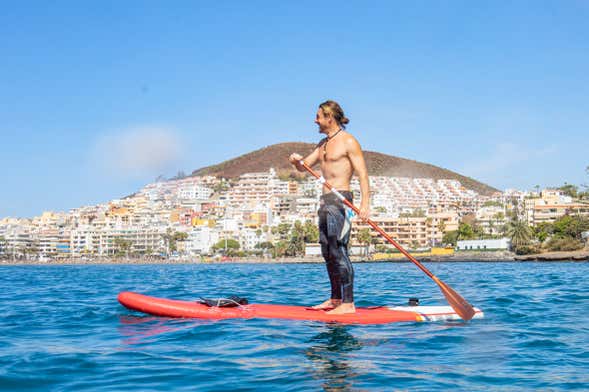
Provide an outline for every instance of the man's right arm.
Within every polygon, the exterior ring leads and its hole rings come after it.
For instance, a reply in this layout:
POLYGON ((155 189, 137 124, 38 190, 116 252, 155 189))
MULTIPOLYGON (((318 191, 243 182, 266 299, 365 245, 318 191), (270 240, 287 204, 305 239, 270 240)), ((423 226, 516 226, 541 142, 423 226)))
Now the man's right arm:
POLYGON ((304 167, 300 165, 300 161, 303 160, 311 167, 312 167, 318 162, 319 158, 319 148, 316 148, 313 152, 303 159, 302 155, 295 153, 291 154, 289 158, 290 163, 294 165, 298 171, 305 171, 304 167))

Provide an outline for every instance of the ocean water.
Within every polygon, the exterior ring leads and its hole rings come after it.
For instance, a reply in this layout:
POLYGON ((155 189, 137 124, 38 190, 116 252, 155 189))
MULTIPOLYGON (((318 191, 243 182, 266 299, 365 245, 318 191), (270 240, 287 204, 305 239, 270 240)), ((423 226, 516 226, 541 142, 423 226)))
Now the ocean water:
MULTIPOLYGON (((181 299, 195 299, 201 296, 215 297, 237 294, 255 302, 309 305, 324 300, 328 292, 326 272, 322 264, 269 264, 121 265, 57 266, 1 266, 0 276, 0 390, 105 391, 187 390, 192 391, 410 391, 455 390, 472 391, 589 390, 589 263, 429 263, 433 273, 485 312, 486 318, 469 322, 411 323, 365 326, 327 324, 315 322, 258 319, 217 321, 170 319, 145 316, 125 309, 115 300, 119 291, 131 290, 151 295, 181 299)), ((359 306, 405 304, 409 297, 419 297, 422 304, 439 305, 446 304, 437 286, 411 263, 356 263, 356 301, 359 306)))

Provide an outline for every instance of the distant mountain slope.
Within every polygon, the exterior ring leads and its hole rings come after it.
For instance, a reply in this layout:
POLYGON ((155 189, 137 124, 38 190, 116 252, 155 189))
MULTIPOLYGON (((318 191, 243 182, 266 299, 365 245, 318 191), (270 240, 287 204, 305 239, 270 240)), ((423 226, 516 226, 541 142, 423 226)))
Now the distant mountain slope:
MULTIPOLYGON (((211 166, 206 167, 193 171, 192 176, 210 175, 227 178, 236 178, 245 173, 266 171, 272 167, 280 174, 295 174, 296 172, 288 162, 288 156, 293 152, 297 152, 303 155, 310 153, 315 146, 314 144, 295 142, 272 145, 211 166)), ((463 186, 484 195, 489 195, 497 191, 497 189, 468 177, 433 165, 371 151, 364 152, 369 174, 373 176, 388 176, 417 178, 454 179, 460 181, 463 186)))

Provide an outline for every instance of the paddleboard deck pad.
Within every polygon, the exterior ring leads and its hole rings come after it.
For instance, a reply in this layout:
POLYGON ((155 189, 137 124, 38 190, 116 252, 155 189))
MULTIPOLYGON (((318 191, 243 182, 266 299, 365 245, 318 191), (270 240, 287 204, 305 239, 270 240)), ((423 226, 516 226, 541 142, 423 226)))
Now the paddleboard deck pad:
MULTIPOLYGON (((303 320, 352 324, 380 324, 398 322, 416 322, 462 320, 450 306, 409 306, 356 308, 356 312, 352 314, 336 315, 327 314, 325 310, 317 310, 301 306, 278 305, 272 304, 251 304, 234 307, 210 307, 195 301, 176 300, 153 297, 132 292, 121 292, 118 296, 118 301, 124 306, 129 309, 156 316, 176 318, 223 319, 239 318, 243 319, 258 318, 303 320)), ((483 318, 483 312, 476 307, 474 318, 483 318)))

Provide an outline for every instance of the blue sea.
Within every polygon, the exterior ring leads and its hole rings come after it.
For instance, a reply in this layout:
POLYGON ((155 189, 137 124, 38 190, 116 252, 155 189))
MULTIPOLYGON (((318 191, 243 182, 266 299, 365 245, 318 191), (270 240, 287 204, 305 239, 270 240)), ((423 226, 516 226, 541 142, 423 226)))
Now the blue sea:
MULTIPOLYGON (((410 323, 364 326, 329 324, 315 322, 259 319, 216 321, 156 318, 124 309, 116 300, 118 292, 129 290, 157 296, 181 299, 243 295, 252 302, 311 305, 328 298, 327 274, 322 264, 206 264, 172 265, 0 266, 0 390, 103 391, 324 391, 413 391, 452 390, 471 391, 589 390, 589 263, 557 263, 428 263, 433 273, 485 313, 486 318, 464 322, 410 323)), ((432 280, 410 263, 356 263, 356 305, 404 305, 409 297, 418 297, 423 305, 445 305, 444 297, 432 280)))

